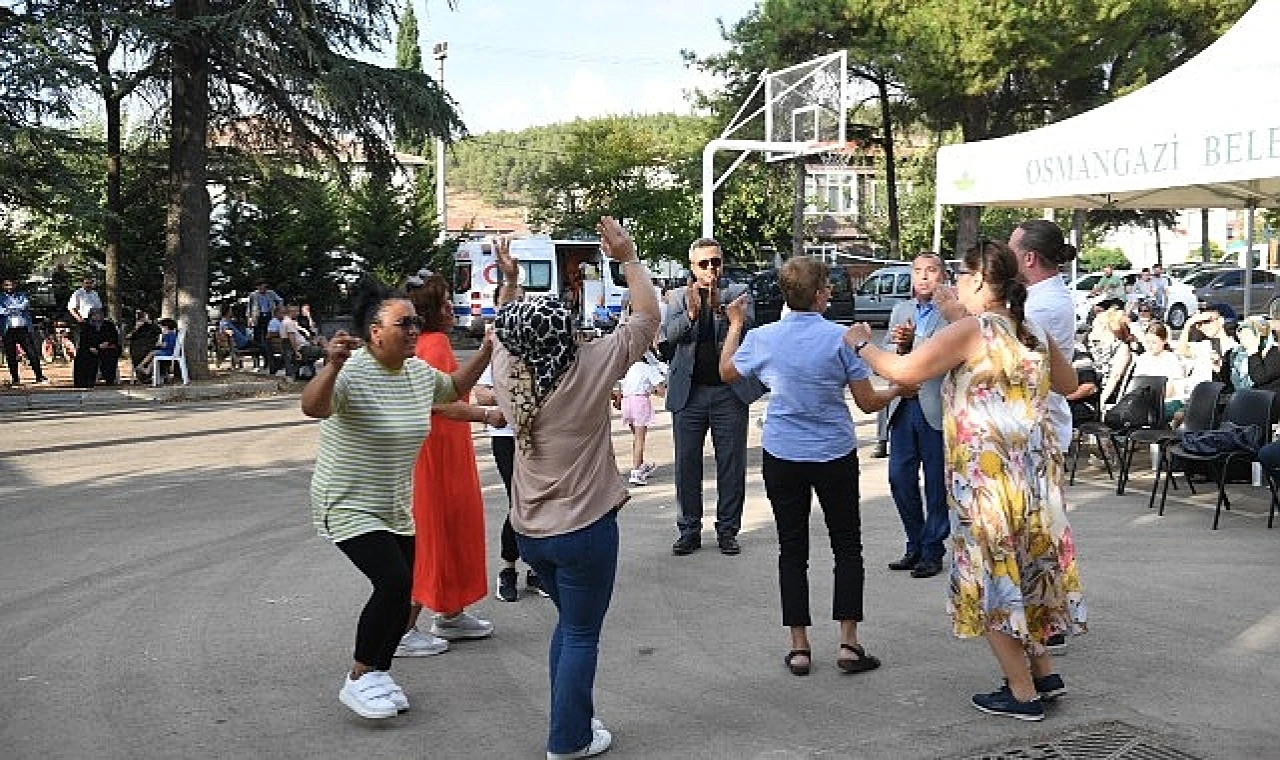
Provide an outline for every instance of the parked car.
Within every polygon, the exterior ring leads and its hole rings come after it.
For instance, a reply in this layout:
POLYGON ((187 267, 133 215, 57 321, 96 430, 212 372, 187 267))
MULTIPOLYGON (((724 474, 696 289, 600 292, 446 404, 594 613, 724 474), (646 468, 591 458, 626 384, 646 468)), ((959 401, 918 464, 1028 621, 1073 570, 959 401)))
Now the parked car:
MULTIPOLYGON (((885 267, 872 273, 862 285, 855 290, 848 271, 841 266, 831 266, 829 272, 829 280, 832 290, 831 298, 823 317, 846 325, 855 321, 887 322, 892 306, 905 297, 910 297, 910 267, 900 266, 885 267), (899 297, 904 286, 905 296, 899 297), (905 272, 905 286, 901 279, 905 272)), ((783 297, 778 282, 776 269, 770 268, 757 273, 750 284, 757 324, 764 324, 778 320, 782 313, 783 297)))
MULTIPOLYGON (((1198 312, 1200 299, 1195 294, 1192 287, 1174 277, 1170 277, 1169 302, 1165 313, 1159 316, 1163 322, 1173 329, 1181 329, 1186 322, 1189 316, 1198 312)), ((1100 271, 1079 276, 1069 287, 1072 292, 1075 308, 1077 329, 1081 328, 1088 324, 1093 307, 1105 298, 1101 296, 1090 296, 1091 292, 1103 275, 1100 271)), ((1131 271, 1118 271, 1114 273, 1123 277, 1127 291, 1131 291, 1141 273, 1131 271)))
POLYGON ((1275 272, 1262 269, 1253 269, 1251 275, 1250 302, 1250 314, 1244 313, 1244 268, 1207 269, 1193 274, 1187 281, 1198 301, 1206 304, 1226 303, 1242 317, 1257 314, 1265 314, 1272 318, 1280 319, 1280 279, 1275 272))

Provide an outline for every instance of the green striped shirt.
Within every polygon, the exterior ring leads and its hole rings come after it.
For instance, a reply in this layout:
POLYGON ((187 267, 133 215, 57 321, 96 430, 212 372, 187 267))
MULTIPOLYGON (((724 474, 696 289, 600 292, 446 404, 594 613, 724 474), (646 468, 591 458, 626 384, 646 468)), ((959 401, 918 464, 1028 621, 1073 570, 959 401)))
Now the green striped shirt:
POLYGON ((416 457, 430 429, 430 416, 433 403, 448 403, 458 398, 451 377, 414 358, 407 359, 399 372, 385 367, 364 349, 358 349, 340 369, 334 385, 331 416, 321 422, 318 451, 311 487, 314 526, 320 535, 337 542, 380 529, 407 536, 414 533, 411 503, 412 474, 416 457))

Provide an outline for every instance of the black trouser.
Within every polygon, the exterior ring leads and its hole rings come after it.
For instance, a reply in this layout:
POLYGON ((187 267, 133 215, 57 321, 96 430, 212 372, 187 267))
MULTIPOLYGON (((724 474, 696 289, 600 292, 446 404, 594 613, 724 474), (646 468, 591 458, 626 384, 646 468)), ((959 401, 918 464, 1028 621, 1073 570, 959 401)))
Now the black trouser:
POLYGON ((824 514, 834 558, 833 620, 863 620, 864 571, 860 530, 858 461, 854 452, 838 459, 825 462, 802 462, 781 459, 763 451, 763 479, 774 514, 779 540, 779 576, 784 626, 811 626, 807 573, 809 553, 809 519, 812 497, 815 491, 824 514))
POLYGON ((508 515, 504 521, 501 534, 501 546, 500 557, 507 562, 513 563, 520 557, 515 535, 510 519, 511 482, 516 444, 514 436, 490 436, 493 457, 505 487, 509 506, 508 515))
POLYGON ((411 606, 415 538, 376 530, 335 544, 372 583, 373 591, 361 613, 357 629, 354 660, 376 670, 386 671, 390 669, 396 648, 407 628, 411 606))
POLYGON ((37 381, 44 379, 40 362, 40 353, 29 327, 9 327, 4 331, 3 348, 8 367, 14 383, 19 382, 19 377, 17 349, 20 344, 30 363, 37 381))
POLYGON ((266 340, 268 328, 271 318, 271 314, 259 314, 253 326, 253 331, 254 341, 265 349, 267 345, 267 340, 266 340))

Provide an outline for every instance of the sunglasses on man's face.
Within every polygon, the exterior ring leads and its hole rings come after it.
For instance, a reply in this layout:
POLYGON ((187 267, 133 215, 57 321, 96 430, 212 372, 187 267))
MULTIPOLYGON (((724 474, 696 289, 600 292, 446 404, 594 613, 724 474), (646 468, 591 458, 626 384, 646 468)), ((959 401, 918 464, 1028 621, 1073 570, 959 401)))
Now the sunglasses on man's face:
POLYGON ((709 258, 696 262, 696 264, 699 268, 704 269, 712 268, 719 269, 722 264, 722 258, 716 257, 709 258))

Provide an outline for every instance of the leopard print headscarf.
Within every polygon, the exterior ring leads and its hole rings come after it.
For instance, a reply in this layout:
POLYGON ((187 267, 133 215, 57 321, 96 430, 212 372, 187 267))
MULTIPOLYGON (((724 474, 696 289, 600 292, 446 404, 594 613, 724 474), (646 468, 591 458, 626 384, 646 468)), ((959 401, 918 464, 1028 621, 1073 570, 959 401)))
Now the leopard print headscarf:
POLYGON ((545 399, 557 386, 563 374, 576 358, 577 348, 573 328, 573 311, 554 296, 506 303, 497 313, 494 324, 496 337, 517 360, 513 364, 511 376, 517 442, 523 452, 528 453, 532 447, 531 426, 545 399))

